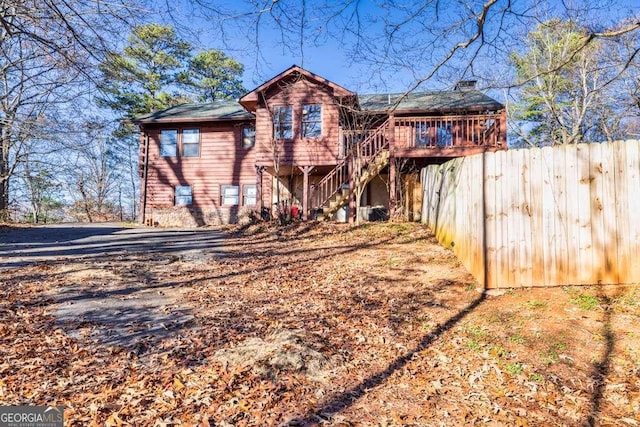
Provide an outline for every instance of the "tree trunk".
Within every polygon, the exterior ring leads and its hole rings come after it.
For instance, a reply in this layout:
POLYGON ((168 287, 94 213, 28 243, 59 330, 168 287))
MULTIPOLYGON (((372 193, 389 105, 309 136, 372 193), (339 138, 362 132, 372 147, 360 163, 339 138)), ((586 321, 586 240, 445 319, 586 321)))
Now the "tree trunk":
POLYGON ((0 131, 1 135, 0 148, 0 221, 9 221, 9 149, 10 143, 7 129, 0 122, 0 131))

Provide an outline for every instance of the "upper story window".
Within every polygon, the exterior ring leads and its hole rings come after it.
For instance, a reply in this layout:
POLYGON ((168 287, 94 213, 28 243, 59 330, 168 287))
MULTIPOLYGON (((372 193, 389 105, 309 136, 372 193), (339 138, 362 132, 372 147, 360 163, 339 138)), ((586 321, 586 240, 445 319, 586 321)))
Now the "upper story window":
POLYGON ((274 109, 273 121, 274 133, 274 139, 289 139, 293 138, 293 111, 292 106, 276 106, 274 109))
POLYGON ((200 154, 200 136, 199 129, 183 129, 182 132, 182 157, 198 157, 200 154))
POLYGON ((304 105, 302 112, 302 137, 309 138, 316 138, 322 136, 322 106, 319 104, 311 104, 309 105, 304 105))
POLYGON ((245 148, 250 148, 254 146, 255 144, 255 126, 246 126, 242 128, 242 147, 245 148))
POLYGON ((160 155, 163 157, 175 157, 177 154, 177 147, 178 131, 174 129, 172 130, 161 130, 160 139, 160 155))
POLYGON ((163 157, 176 157, 180 151, 182 157, 198 157, 200 154, 200 133, 199 129, 184 129, 180 131, 176 129, 163 129, 160 133, 160 155, 163 157), (180 143, 180 150, 178 150, 178 146, 180 143))

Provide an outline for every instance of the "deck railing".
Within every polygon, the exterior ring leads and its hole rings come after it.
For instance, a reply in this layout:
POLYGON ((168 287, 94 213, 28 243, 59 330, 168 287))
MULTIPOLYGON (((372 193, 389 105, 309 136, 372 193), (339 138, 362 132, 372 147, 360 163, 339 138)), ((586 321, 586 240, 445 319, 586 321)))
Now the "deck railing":
POLYGON ((411 148, 425 148, 486 147, 498 147, 502 146, 505 135, 501 135, 502 115, 498 113, 487 114, 427 117, 395 117, 395 137, 396 145, 411 148))

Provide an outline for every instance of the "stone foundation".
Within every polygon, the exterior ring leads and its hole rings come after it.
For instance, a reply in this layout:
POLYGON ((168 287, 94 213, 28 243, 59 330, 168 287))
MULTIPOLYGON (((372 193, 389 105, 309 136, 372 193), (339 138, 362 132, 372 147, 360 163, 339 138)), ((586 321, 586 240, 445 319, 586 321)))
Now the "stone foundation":
POLYGON ((201 208, 185 206, 177 206, 179 207, 161 208, 147 208, 145 218, 145 225, 151 226, 168 227, 196 227, 244 222, 249 221, 250 215, 255 209, 247 207, 227 207, 201 208))

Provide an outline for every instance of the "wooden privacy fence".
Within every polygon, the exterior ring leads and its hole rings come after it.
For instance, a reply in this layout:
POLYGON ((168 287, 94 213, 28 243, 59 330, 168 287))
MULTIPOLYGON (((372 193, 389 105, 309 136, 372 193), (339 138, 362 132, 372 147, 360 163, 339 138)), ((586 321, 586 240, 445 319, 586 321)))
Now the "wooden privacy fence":
POLYGON ((440 165, 432 165, 422 170, 423 196, 422 221, 432 229, 441 243, 451 248, 466 267, 485 288, 640 283, 640 141, 633 140, 602 144, 587 144, 503 151, 455 159, 440 165))

